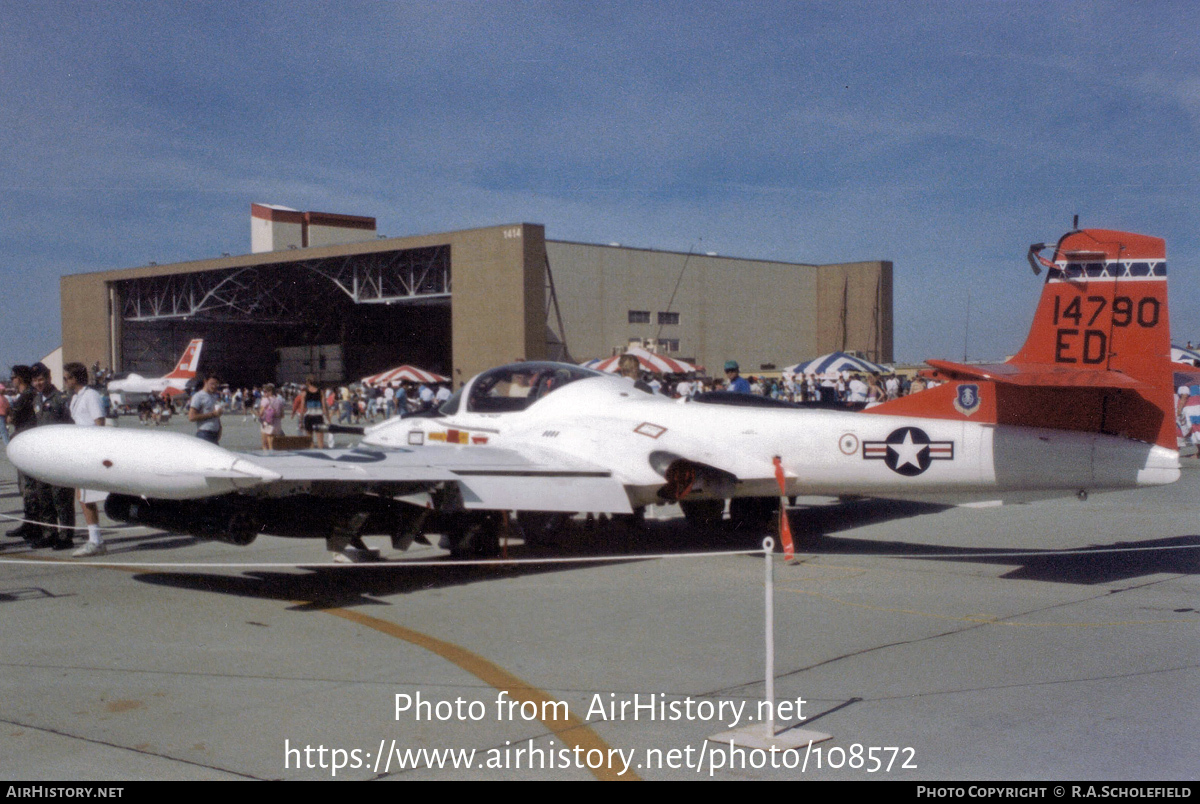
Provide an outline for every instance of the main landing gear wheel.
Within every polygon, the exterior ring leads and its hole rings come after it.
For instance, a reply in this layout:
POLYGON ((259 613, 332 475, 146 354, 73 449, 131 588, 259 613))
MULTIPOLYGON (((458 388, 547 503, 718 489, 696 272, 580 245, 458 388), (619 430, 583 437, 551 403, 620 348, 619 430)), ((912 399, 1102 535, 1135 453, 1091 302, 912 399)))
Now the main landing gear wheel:
POLYGON ((262 523, 249 511, 239 511, 232 514, 227 524, 225 541, 240 546, 247 546, 253 542, 262 528, 262 523))

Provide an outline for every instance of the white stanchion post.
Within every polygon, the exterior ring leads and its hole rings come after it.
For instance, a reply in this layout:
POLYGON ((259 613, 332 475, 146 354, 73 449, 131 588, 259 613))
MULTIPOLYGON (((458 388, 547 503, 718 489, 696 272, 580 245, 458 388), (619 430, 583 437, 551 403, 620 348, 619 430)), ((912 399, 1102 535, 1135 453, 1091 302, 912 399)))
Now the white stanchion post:
POLYGON ((773 557, 774 539, 768 536, 763 541, 765 572, 765 695, 769 707, 769 717, 765 732, 772 738, 775 734, 774 654, 773 591, 773 557))
POLYGON ((719 742, 726 742, 750 748, 772 749, 787 749, 832 739, 831 734, 793 727, 787 728, 780 732, 776 732, 775 713, 774 597, 773 573, 774 569, 773 550, 775 543, 773 538, 768 537, 763 540, 765 603, 764 607, 765 665, 765 684, 764 697, 768 708, 767 717, 764 722, 713 735, 708 739, 719 742))

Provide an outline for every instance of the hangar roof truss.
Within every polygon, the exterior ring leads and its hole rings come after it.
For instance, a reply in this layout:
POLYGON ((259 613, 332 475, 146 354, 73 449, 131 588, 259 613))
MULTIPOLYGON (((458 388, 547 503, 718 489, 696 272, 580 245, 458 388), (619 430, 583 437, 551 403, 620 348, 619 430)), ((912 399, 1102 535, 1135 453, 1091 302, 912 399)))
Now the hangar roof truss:
POLYGON ((435 247, 307 261, 298 264, 330 280, 355 303, 390 303, 451 296, 449 247, 435 247))
POLYGON ((300 321, 313 305, 328 305, 329 282, 342 292, 351 304, 427 302, 450 298, 450 246, 433 247, 331 257, 136 278, 114 282, 122 300, 122 318, 127 321, 152 321, 193 318, 217 321, 275 323, 300 321))

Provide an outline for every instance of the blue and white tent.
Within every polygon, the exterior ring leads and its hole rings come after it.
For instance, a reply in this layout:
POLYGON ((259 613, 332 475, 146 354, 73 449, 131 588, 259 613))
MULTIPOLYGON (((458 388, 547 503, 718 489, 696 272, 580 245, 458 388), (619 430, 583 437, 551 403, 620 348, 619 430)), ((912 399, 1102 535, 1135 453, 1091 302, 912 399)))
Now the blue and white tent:
POLYGON ((850 355, 843 352, 835 352, 783 368, 784 375, 815 375, 834 374, 842 372, 883 374, 889 371, 885 367, 867 360, 850 355))

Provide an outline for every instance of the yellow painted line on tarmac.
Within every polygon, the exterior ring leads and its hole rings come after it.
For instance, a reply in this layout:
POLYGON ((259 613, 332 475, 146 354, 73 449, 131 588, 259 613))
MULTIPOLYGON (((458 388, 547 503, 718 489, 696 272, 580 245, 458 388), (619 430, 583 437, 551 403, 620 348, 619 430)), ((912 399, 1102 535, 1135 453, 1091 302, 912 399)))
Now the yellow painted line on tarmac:
MULTIPOLYGON (((327 613, 403 640, 432 652, 452 663, 498 690, 505 690, 514 701, 535 703, 539 712, 554 711, 553 704, 559 703, 547 693, 536 688, 488 660, 460 646, 361 612, 339 608, 321 609, 327 613)), ((592 749, 600 750, 607 760, 610 756, 610 746, 588 726, 571 714, 565 720, 542 719, 543 723, 568 745, 580 748, 585 754, 592 749)), ((611 764, 589 770, 600 780, 641 780, 631 769, 621 776, 611 764)))
MULTIPOLYGON (((376 617, 343 608, 330 608, 321 611, 403 640, 430 651, 452 663, 498 690, 504 690, 517 703, 528 701, 536 706, 538 712, 555 711, 553 705, 559 702, 547 693, 529 684, 495 664, 462 647, 376 617)), ((609 746, 591 727, 569 714, 565 720, 539 719, 567 745, 582 750, 584 754, 593 749, 599 750, 607 760, 611 757, 609 746)), ((596 768, 588 768, 599 780, 640 781, 640 777, 631 769, 619 776, 619 768, 606 764, 596 768)), ((146 572, 144 567, 105 566, 103 562, 89 562, 94 566, 136 573, 146 572)), ((78 563, 52 558, 39 561, 68 564, 78 563)), ((306 605, 305 601, 292 601, 298 605, 306 605)))

